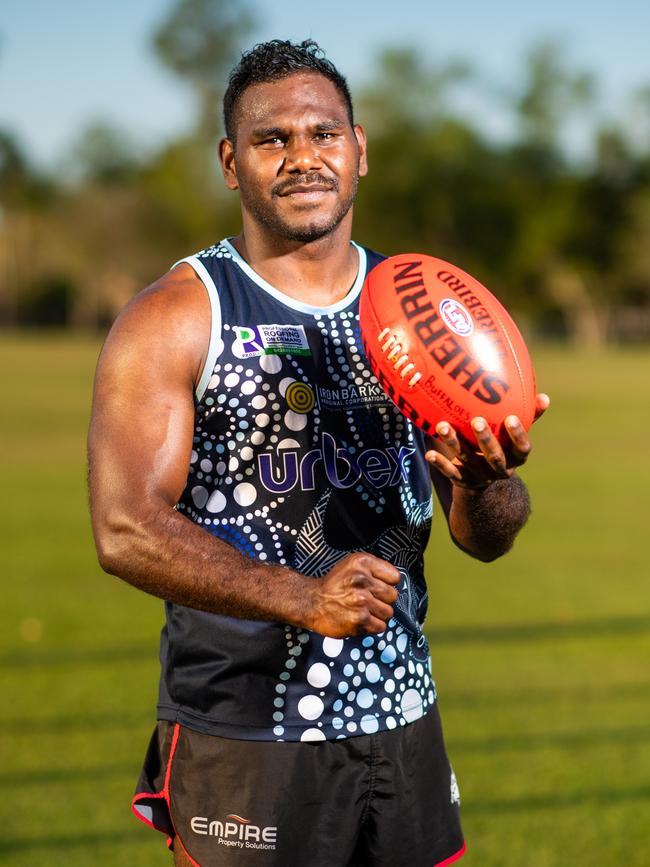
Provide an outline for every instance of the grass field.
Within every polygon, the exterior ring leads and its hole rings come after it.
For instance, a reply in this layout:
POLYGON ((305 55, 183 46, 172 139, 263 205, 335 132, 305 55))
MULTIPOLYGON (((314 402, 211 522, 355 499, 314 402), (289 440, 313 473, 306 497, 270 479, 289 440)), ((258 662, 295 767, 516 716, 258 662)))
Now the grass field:
MULTIPOLYGON (((439 521, 428 554, 431 601, 428 628, 448 747, 460 783, 468 851, 465 867, 648 866, 650 860, 650 575, 646 555, 650 474, 647 439, 650 351, 612 352, 594 358, 541 349, 536 353, 539 385, 553 395, 553 409, 535 430, 535 453, 524 473, 534 499, 535 512, 515 551, 494 565, 476 564, 454 549, 439 521)), ((131 818, 129 801, 154 720, 160 603, 101 573, 95 561, 86 508, 84 443, 97 342, 79 338, 3 336, 0 342, 2 510, 0 521, 3 573, 0 673, 3 685, 0 711, 1 863, 7 867, 169 864, 162 838, 131 818)))

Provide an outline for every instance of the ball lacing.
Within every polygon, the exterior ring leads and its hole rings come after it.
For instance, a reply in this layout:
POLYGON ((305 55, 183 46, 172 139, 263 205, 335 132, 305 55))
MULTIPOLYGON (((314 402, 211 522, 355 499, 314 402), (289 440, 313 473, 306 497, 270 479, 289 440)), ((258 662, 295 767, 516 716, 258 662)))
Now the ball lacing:
MULTIPOLYGON (((390 332, 390 327, 382 329, 378 336, 381 351, 386 355, 387 360, 393 363, 394 370, 399 373, 401 379, 406 380, 407 376, 415 369, 415 364, 409 360, 408 354, 403 352, 403 346, 398 342, 398 337, 390 332)), ((422 373, 416 371, 407 382, 408 387, 413 387, 422 377, 422 373)))

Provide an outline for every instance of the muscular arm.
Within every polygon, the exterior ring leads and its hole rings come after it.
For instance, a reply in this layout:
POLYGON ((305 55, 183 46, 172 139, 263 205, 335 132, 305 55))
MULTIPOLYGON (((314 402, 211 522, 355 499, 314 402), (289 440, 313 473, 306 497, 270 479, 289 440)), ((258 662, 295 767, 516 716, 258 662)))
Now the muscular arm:
POLYGON ((193 391, 202 369, 209 339, 210 309, 205 290, 188 265, 182 265, 137 297, 119 316, 101 353, 96 376, 89 440, 89 479, 92 520, 99 561, 104 570, 155 596, 183 605, 236 617, 287 622, 337 637, 364 632, 381 632, 390 618, 400 575, 394 567, 371 555, 355 554, 344 559, 322 579, 310 578, 284 567, 250 559, 174 510, 186 482, 190 460, 194 422, 193 391))

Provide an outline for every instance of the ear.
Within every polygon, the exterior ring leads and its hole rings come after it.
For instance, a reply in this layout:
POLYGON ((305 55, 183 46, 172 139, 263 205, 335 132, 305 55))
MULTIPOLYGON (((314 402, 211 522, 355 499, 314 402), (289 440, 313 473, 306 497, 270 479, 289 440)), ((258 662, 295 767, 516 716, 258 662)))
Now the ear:
POLYGON ((359 176, 362 177, 368 173, 367 148, 366 134, 362 125, 355 124, 354 129, 355 137, 356 137, 359 149, 359 176))
POLYGON ((235 190, 239 187, 236 173, 235 156, 235 150, 233 142, 225 137, 219 143, 219 160, 221 164, 223 174, 226 185, 229 189, 235 190))

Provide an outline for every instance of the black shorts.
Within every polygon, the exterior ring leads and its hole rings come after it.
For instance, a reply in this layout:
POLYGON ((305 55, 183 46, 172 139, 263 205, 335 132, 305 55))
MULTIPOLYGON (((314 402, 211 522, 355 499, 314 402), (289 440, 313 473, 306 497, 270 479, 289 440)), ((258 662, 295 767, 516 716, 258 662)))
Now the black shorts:
POLYGON ((132 806, 137 817, 168 835, 168 845, 181 845, 193 862, 204 867, 400 867, 438 867, 452 863, 466 851, 460 826, 458 788, 445 751, 438 712, 435 706, 422 720, 388 732, 333 741, 309 743, 282 743, 227 739, 200 733, 174 723, 160 722, 152 738, 132 806))

